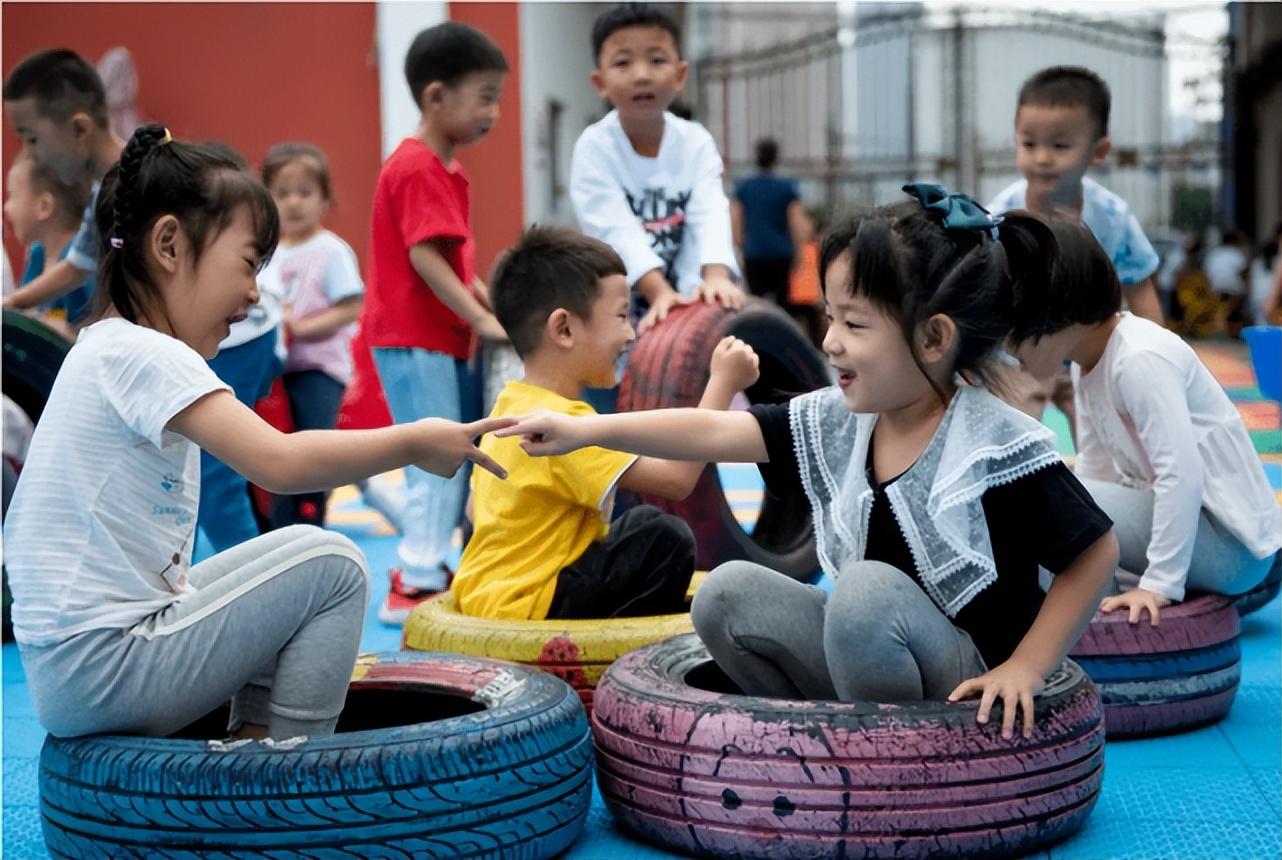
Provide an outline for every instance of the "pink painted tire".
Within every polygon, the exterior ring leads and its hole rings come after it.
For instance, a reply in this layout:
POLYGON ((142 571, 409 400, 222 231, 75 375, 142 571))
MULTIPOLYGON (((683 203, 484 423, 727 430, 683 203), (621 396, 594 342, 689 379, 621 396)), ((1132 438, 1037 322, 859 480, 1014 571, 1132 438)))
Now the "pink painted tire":
POLYGON ((1037 723, 1032 739, 1001 740, 998 715, 985 727, 975 723, 976 703, 919 702, 900 704, 805 702, 750 697, 716 690, 734 689, 693 633, 632 652, 610 667, 598 688, 592 722, 601 795, 617 820, 630 831, 668 848, 694 855, 779 860, 826 857, 897 858, 1004 856, 1024 854, 1058 842, 1080 828, 1099 795, 1103 770, 1102 711, 1093 682, 1071 661, 1052 675, 1037 702, 1037 723))
POLYGON ((1104 708, 1106 730, 1110 739, 1148 736, 1189 730, 1216 722, 1226 716, 1234 700, 1240 678, 1239 613, 1232 599, 1214 595, 1201 595, 1162 610, 1157 628, 1144 619, 1139 624, 1131 625, 1125 612, 1097 614, 1085 634, 1069 654, 1098 685, 1104 708))

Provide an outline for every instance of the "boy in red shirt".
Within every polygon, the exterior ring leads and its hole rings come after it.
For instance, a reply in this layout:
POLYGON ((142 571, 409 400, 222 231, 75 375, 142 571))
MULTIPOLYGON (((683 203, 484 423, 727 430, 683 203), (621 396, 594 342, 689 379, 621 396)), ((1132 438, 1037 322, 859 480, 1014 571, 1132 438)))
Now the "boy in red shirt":
MULTIPOLYGON (((452 21, 420 32, 410 47, 405 64, 406 78, 423 116, 412 137, 405 138, 385 163, 377 182, 372 211, 372 249, 366 298, 359 325, 370 346, 393 419, 399 424, 433 416, 457 421, 480 408, 467 366, 474 333, 493 340, 507 340, 490 308, 486 287, 475 275, 475 247, 469 223, 468 180, 454 157, 455 147, 480 140, 498 119, 500 94, 508 66, 500 50, 482 32, 452 21)), ((444 561, 462 513, 468 479, 464 469, 448 480, 408 466, 402 540, 397 548, 401 567, 390 570, 390 592, 378 615, 387 624, 401 624, 418 602, 447 587, 450 572, 444 561)))

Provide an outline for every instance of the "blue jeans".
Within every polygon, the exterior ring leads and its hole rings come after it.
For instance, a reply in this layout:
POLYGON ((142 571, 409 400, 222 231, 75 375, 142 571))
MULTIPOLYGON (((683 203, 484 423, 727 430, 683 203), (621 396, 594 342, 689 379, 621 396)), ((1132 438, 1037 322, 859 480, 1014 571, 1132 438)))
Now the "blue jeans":
MULTIPOLYGON (((230 467, 206 452, 201 452, 201 486, 198 517, 198 526, 216 552, 221 552, 259 535, 259 529, 253 514, 247 481, 230 467)), ((255 402, 267 393, 282 368, 275 351, 278 334, 275 329, 244 344, 221 351, 208 364, 221 380, 231 386, 237 399, 252 408, 255 402)))
MULTIPOLYGON (((431 417, 466 422, 479 417, 481 384, 469 362, 448 355, 415 348, 373 348, 373 357, 393 420, 399 425, 431 417)), ((411 466, 405 467, 406 489, 402 538, 397 549, 406 585, 423 588, 443 588, 445 584, 440 566, 452 549, 454 529, 460 524, 466 498, 470 470, 466 464, 451 478, 444 478, 411 466)))

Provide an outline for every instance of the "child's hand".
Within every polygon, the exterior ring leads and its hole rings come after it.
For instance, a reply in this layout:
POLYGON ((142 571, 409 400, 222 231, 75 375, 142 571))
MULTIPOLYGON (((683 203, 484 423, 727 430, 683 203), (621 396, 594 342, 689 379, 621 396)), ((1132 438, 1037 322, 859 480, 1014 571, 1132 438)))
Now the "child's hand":
POLYGON ((727 277, 720 275, 714 275, 706 278, 695 293, 695 300, 713 304, 719 304, 725 308, 733 310, 741 308, 745 299, 745 293, 727 277))
POLYGON ((1129 623, 1136 624, 1140 622, 1143 612, 1147 609, 1152 627, 1159 626, 1159 609, 1171 605, 1171 600, 1155 592, 1140 588, 1125 593, 1105 598, 1100 605, 1100 612, 1110 612, 1121 609, 1129 609, 1129 623))
POLYGON ((532 456, 548 456, 564 454, 582 447, 590 442, 579 432, 580 419, 547 410, 540 410, 515 420, 511 425, 494 433, 495 437, 521 436, 521 448, 532 456))
POLYGON ((744 391, 759 379, 759 359, 756 353, 748 344, 733 336, 727 336, 720 341, 714 350, 711 360, 711 378, 723 384, 732 392, 744 391))
POLYGON ((466 424, 440 419, 430 418, 417 421, 413 426, 422 433, 419 441, 421 453, 415 464, 421 469, 443 477, 452 477, 464 461, 470 460, 501 478, 507 478, 506 470, 473 444, 476 438, 486 433, 512 427, 517 419, 510 417, 490 417, 466 424))
POLYGON ((479 336, 487 341, 495 343, 507 343, 509 339, 506 333, 493 314, 487 312, 477 317, 472 323, 473 328, 479 336))
POLYGON ((1017 704, 1023 712, 1023 737, 1031 737, 1034 721, 1033 696, 1044 688, 1043 675, 1035 669, 1012 658, 981 676, 964 681, 948 696, 948 701, 954 702, 977 693, 982 693, 976 721, 981 724, 987 724, 993 702, 1000 696, 1003 703, 1002 737, 1010 739, 1013 735, 1017 704))
POLYGON ((637 327, 638 334, 642 333, 655 324, 665 319, 671 309, 682 302, 680 295, 670 287, 667 292, 662 293, 651 303, 647 312, 639 321, 637 327))

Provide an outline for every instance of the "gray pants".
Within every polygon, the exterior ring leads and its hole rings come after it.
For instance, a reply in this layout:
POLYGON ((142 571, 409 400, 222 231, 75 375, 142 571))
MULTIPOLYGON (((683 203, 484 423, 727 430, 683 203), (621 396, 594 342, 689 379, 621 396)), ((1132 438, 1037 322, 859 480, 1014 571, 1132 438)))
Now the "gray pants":
POLYGON ((189 578, 199 591, 181 598, 130 629, 91 630, 50 646, 19 646, 38 718, 50 733, 64 738, 100 732, 168 736, 232 699, 230 730, 247 722, 265 724, 274 739, 331 733, 344 703, 359 644, 368 596, 368 576, 364 554, 344 536, 311 526, 294 526, 267 533, 223 552, 191 568, 189 578))
MULTIPOLYGON (((1257 560, 1246 547, 1203 509, 1199 518, 1186 584, 1187 589, 1233 595, 1245 592, 1262 582, 1272 564, 1273 555, 1257 560)), ((1119 568, 1116 585, 1123 590, 1133 589, 1138 584, 1139 576, 1148 567, 1147 552, 1152 537, 1155 494, 1152 489, 1139 489, 1087 478, 1080 480, 1098 505, 1114 522, 1114 531, 1120 546, 1119 568)))
POLYGON ((848 565, 837 579, 832 595, 751 562, 735 561, 718 566, 698 590, 691 609, 694 627, 721 669, 748 695, 796 699, 882 702, 945 698, 961 681, 983 674, 987 667, 968 634, 953 625, 909 576, 889 565, 871 560, 848 565))

